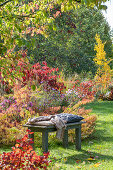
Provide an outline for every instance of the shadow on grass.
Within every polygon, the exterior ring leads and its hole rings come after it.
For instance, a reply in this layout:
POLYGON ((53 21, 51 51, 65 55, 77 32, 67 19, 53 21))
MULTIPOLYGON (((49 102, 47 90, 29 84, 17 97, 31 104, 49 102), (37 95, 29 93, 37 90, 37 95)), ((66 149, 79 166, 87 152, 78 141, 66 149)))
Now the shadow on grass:
POLYGON ((89 154, 89 152, 85 150, 81 150, 80 152, 82 153, 76 154, 78 155, 74 154, 70 156, 67 156, 66 158, 66 162, 64 163, 74 165, 76 161, 80 160, 78 161, 81 162, 85 161, 85 164, 89 164, 89 160, 91 162, 95 162, 96 163, 100 161, 107 160, 105 161, 113 160, 113 156, 109 156, 109 155, 102 154, 95 152, 91 152, 91 154, 89 154), (92 158, 92 160, 87 159, 89 158, 92 158))
POLYGON ((99 114, 103 114, 107 115, 109 112, 109 114, 113 114, 113 101, 107 101, 97 102, 97 101, 93 103, 86 104, 85 108, 88 109, 92 109, 94 113, 95 111, 98 115, 99 112, 99 114))
MULTIPOLYGON (((101 124, 97 126, 103 126, 101 125, 108 124, 106 125, 110 124, 108 125, 113 125, 113 120, 106 120, 106 118, 104 122, 104 120, 99 120, 98 119, 97 124, 101 124)), ((111 118, 110 117, 110 119, 111 119, 111 118)), ((109 128, 109 127, 108 126, 108 128, 109 128)))
POLYGON ((1 154, 3 152, 8 152, 12 150, 11 147, 12 149, 13 145, 6 145, 0 144, 0 150, 1 154))
POLYGON ((94 140, 95 145, 96 144, 100 144, 102 142, 113 142, 113 137, 108 137, 100 135, 99 137, 95 136, 90 137, 89 141, 92 140, 94 140))
MULTIPOLYGON (((106 129, 104 129, 106 128, 102 129, 98 128, 100 129, 96 129, 96 130, 90 137, 83 139, 82 138, 82 142, 81 145, 83 146, 87 146, 89 142, 90 143, 91 142, 97 145, 100 145, 101 143, 108 142, 108 145, 113 142, 113 136, 110 136, 110 135, 106 129)), ((50 136, 49 141, 48 143, 49 147, 50 150, 54 149, 58 149, 58 147, 62 147, 63 149, 63 142, 55 138, 56 137, 52 138, 50 136)), ((41 148, 42 146, 42 142, 40 139, 40 142, 35 141, 35 148, 38 148, 36 147, 41 148)), ((74 144, 75 145, 74 141, 72 144, 72 142, 68 142, 68 147, 72 146, 73 147, 74 145, 74 149, 75 148, 74 144)), ((99 124, 101 122, 102 124, 105 123, 106 125, 106 122, 104 121, 100 121, 99 120, 99 124)), ((107 123, 107 125, 109 124, 113 124, 111 120, 109 123, 107 123)), ((101 127, 101 125, 99 126, 101 127)))
MULTIPOLYGON (((113 160, 113 156, 109 155, 112 142, 113 142, 113 137, 106 133, 106 131, 104 130, 97 129, 95 133, 93 135, 86 139, 82 140, 82 144, 81 142, 82 148, 86 147, 86 151, 85 148, 78 152, 75 148, 75 143, 69 142, 68 149, 63 149, 62 143, 61 141, 53 142, 51 140, 49 147, 51 153, 51 150, 54 150, 55 154, 57 154, 62 155, 60 156, 64 158, 63 159, 66 159, 65 165, 66 164, 74 165, 79 159, 79 163, 85 161, 85 164, 89 164, 89 162, 96 163, 100 161, 111 161, 113 160), (103 151, 107 149, 108 149, 108 152, 106 154, 102 154, 99 152, 105 152, 103 151), (100 149, 95 149, 95 152, 93 146, 101 146, 100 149), (96 159, 88 160, 88 158, 90 158, 92 157, 96 159), (90 151, 90 152, 87 150, 91 150, 91 147, 93 151, 90 151), (75 151, 75 154, 70 154, 73 153, 74 153, 75 151), (66 157, 64 156, 67 155, 66 157), (98 158, 95 158, 96 157, 98 158)), ((62 160, 62 158, 60 158, 56 160, 59 162, 62 160)), ((109 123, 112 124, 112 122, 109 123)))

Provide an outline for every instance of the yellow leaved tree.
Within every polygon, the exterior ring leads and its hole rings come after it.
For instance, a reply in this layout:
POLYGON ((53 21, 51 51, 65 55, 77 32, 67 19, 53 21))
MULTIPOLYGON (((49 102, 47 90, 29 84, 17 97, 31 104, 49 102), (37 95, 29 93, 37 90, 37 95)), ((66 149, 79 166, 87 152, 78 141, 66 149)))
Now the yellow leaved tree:
POLYGON ((97 44, 96 44, 94 49, 96 52, 96 58, 95 56, 94 61, 97 66, 97 71, 95 76, 95 80, 96 84, 101 92, 102 93, 108 88, 111 82, 112 76, 112 70, 110 68, 109 64, 111 61, 112 60, 107 60, 106 57, 106 52, 104 50, 104 45, 106 44, 102 43, 102 42, 99 35, 97 34, 96 33, 95 39, 97 44))

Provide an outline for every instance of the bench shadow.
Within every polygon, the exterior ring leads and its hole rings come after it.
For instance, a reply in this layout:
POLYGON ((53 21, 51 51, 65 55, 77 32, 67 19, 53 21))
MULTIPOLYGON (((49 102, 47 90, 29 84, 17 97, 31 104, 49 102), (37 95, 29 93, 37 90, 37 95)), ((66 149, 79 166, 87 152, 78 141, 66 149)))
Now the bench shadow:
POLYGON ((113 156, 105 155, 106 154, 101 154, 97 152, 91 152, 91 155, 90 155, 88 151, 84 150, 82 150, 81 149, 80 154, 76 154, 78 155, 74 154, 70 156, 68 156, 67 155, 65 164, 69 164, 74 165, 77 160, 78 161, 79 160, 81 162, 85 161, 85 164, 89 164, 88 158, 90 158, 90 156, 94 157, 95 159, 93 160, 92 158, 91 162, 95 162, 96 163, 103 160, 110 161, 108 160, 113 160, 113 156), (75 163, 74 161, 72 160, 75 160, 75 163), (96 158, 95 157, 96 155, 96 158))
MULTIPOLYGON (((106 137, 106 133, 107 134, 105 130, 103 130, 97 129, 99 130, 95 130, 97 131, 93 133, 94 134, 89 137, 84 139, 83 138, 81 144, 82 146, 86 145, 90 142, 92 142, 96 144, 96 145, 100 145, 101 142, 113 142, 113 136, 109 136, 107 135, 106 137)), ((49 150, 59 148, 57 147, 62 147, 63 149, 63 145, 62 140, 59 140, 54 137, 52 140, 52 138, 48 140, 50 141, 48 143, 49 150)), ((39 143, 36 143, 35 141, 35 148, 43 146, 42 145, 41 139, 39 143)), ((75 145, 74 141, 73 143, 71 142, 67 142, 69 143, 68 146, 73 146, 75 145)))
MULTIPOLYGON (((113 160, 113 156, 106 154, 108 153, 104 154, 102 154, 100 153, 101 147, 99 151, 98 150, 93 152, 92 150, 90 155, 90 153, 89 152, 87 147, 87 150, 81 149, 81 151, 75 153, 75 154, 68 156, 70 154, 68 154, 71 150, 71 152, 75 151, 75 143, 69 142, 68 149, 66 149, 64 150, 62 145, 62 141, 52 142, 54 141, 50 142, 49 146, 49 150, 55 149, 55 152, 57 152, 62 155, 67 153, 66 160, 65 164, 71 164, 71 165, 75 164, 74 159, 75 161, 80 160, 80 162, 86 161, 84 162, 87 164, 89 164, 87 159, 91 157, 89 156, 97 157, 97 159, 93 160, 92 161, 96 163, 103 160, 107 161, 109 160, 113 160)), ((94 134, 89 137, 90 138, 83 139, 81 143, 81 147, 84 148, 84 146, 89 145, 90 145, 89 148, 90 151, 90 146, 94 144, 95 145, 100 146, 101 142, 106 142, 104 143, 108 142, 112 143, 113 141, 113 136, 111 136, 108 134, 107 134, 105 130, 97 129, 96 132, 92 133, 94 134)), ((110 124, 112 124, 112 121, 110 121, 110 124)), ((57 160, 60 161, 60 159, 57 160)), ((103 121, 102 122, 103 124, 103 121)))

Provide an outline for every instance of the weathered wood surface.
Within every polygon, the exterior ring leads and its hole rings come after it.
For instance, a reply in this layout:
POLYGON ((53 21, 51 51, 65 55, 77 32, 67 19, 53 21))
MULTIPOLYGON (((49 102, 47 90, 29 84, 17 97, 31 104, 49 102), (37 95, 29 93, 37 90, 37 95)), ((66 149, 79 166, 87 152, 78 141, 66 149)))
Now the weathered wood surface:
MULTIPOLYGON (((82 121, 73 123, 68 123, 67 122, 66 127, 64 131, 63 141, 63 145, 66 149, 68 146, 68 130, 71 129, 75 129, 76 136, 75 137, 76 141, 75 139, 76 148, 77 150, 81 150, 81 126, 83 123, 87 123, 85 121, 82 121)), ((30 125, 26 124, 22 126, 27 127, 29 127, 27 128, 31 130, 31 132, 42 132, 42 148, 44 152, 47 152, 48 150, 48 133, 51 132, 57 131, 56 127, 54 125, 50 126, 44 126, 30 125)), ((34 134, 30 135, 32 136, 28 136, 33 139, 34 142, 34 134)), ((34 149, 34 145, 32 143, 32 145, 34 149)))

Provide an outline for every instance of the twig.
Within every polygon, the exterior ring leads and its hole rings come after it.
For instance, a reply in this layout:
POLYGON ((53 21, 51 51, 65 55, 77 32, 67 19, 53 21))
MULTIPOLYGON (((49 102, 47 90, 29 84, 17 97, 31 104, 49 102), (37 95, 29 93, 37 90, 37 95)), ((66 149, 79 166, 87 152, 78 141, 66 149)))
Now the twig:
POLYGON ((8 0, 6 1, 1 4, 0 3, 0 7, 4 6, 6 4, 11 1, 13 0, 8 0))

